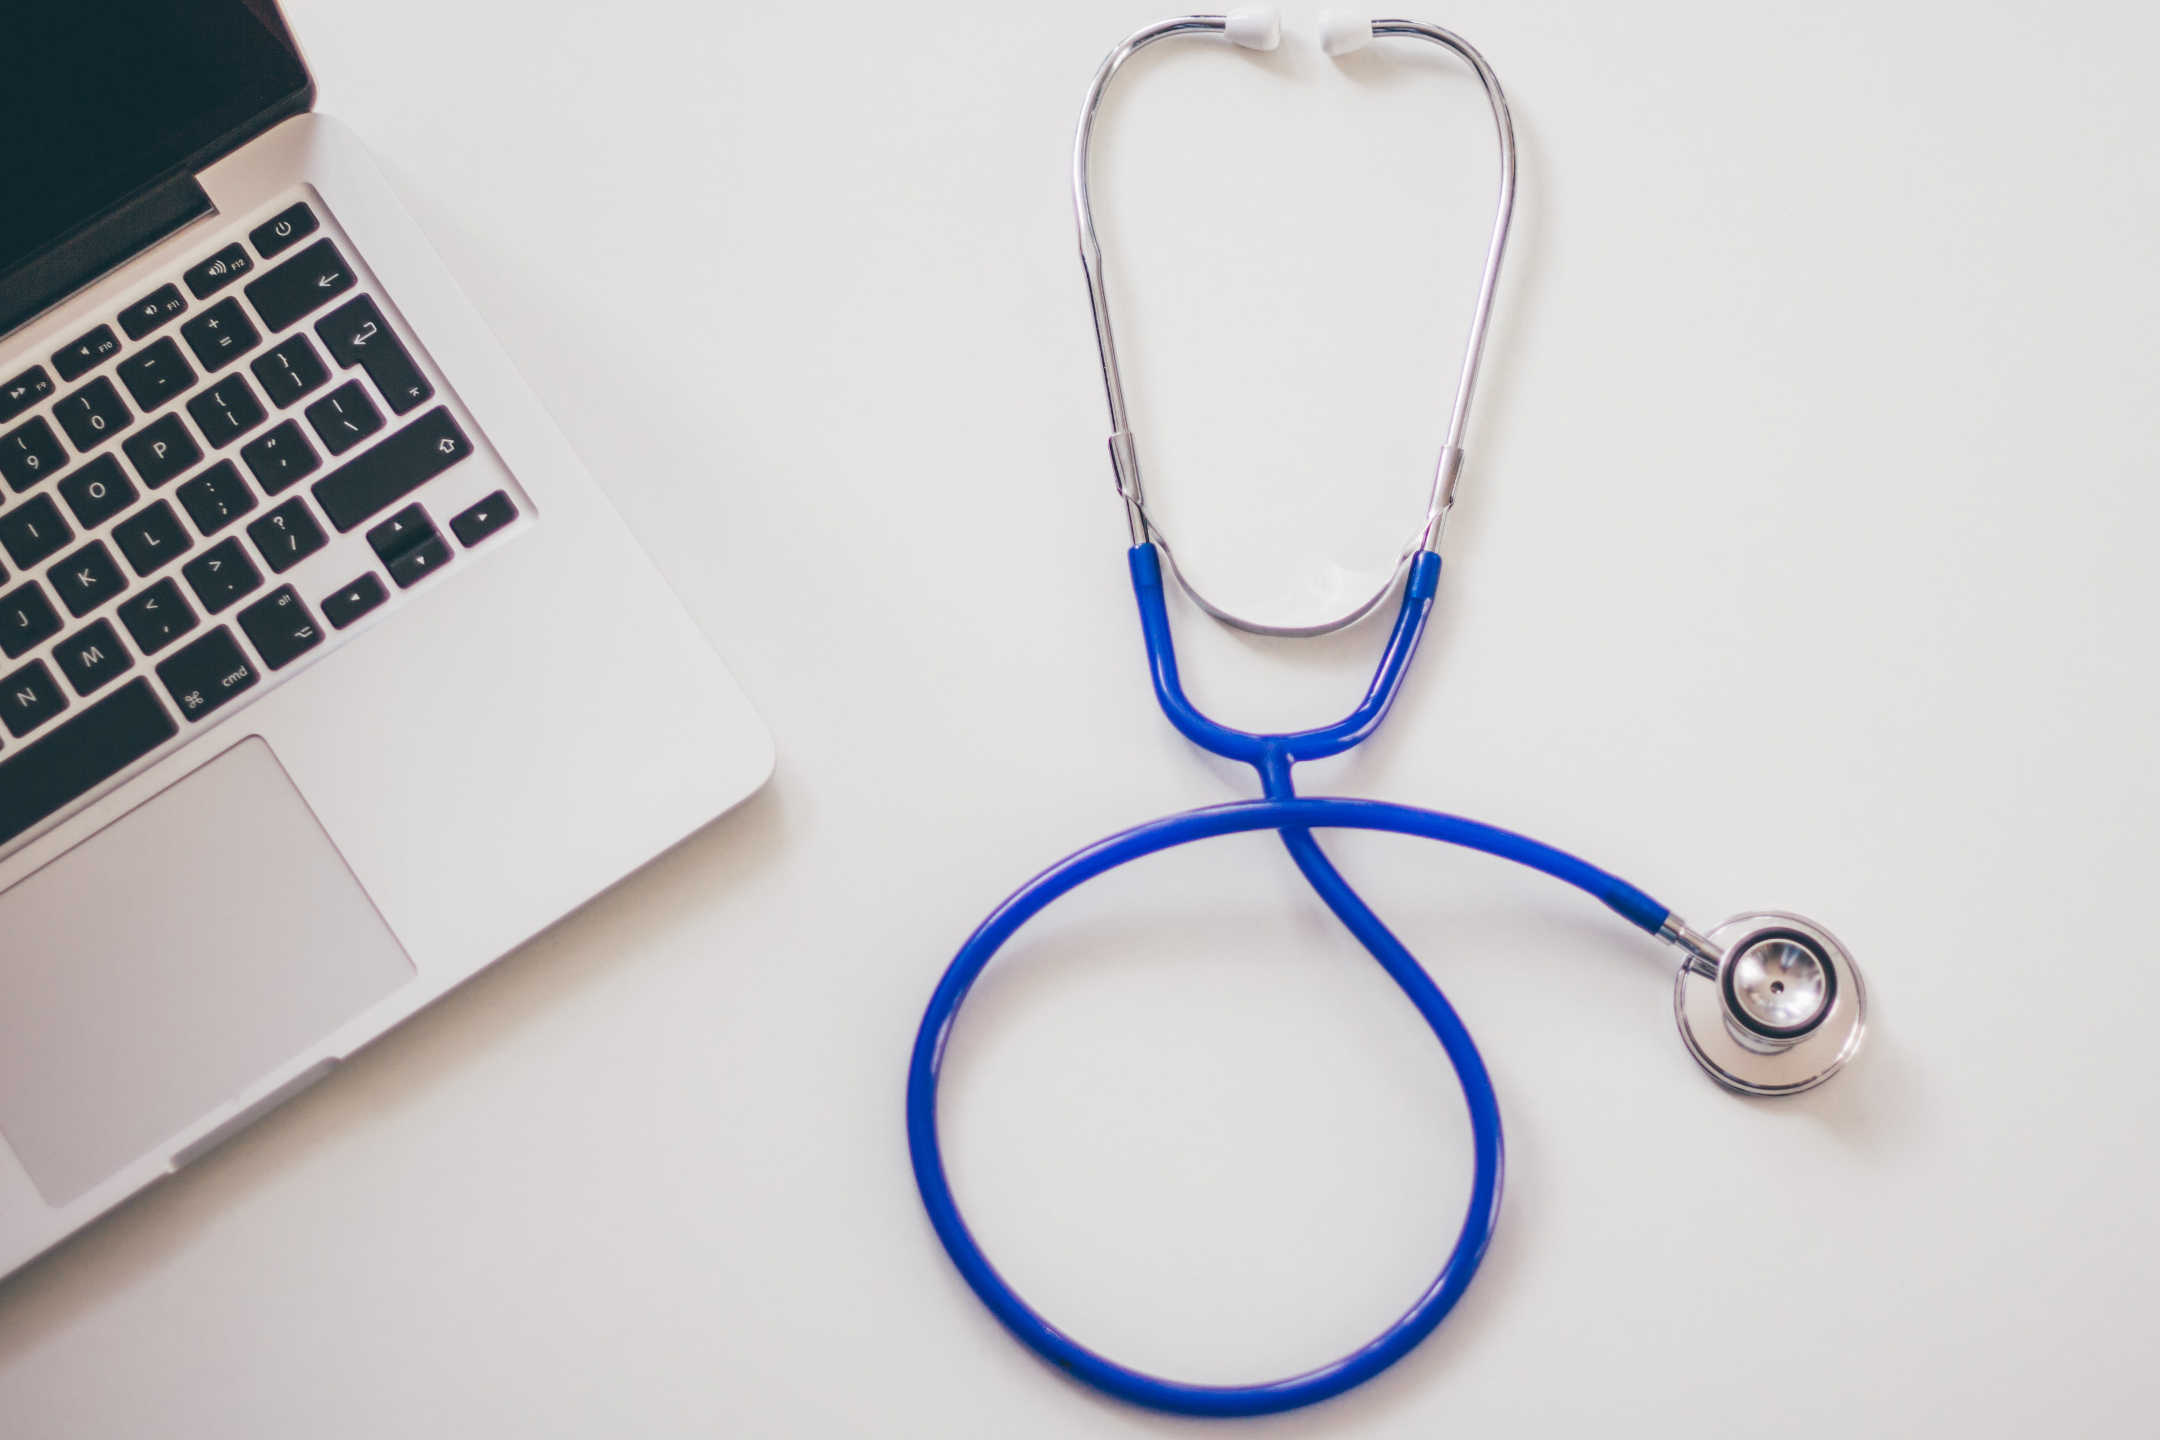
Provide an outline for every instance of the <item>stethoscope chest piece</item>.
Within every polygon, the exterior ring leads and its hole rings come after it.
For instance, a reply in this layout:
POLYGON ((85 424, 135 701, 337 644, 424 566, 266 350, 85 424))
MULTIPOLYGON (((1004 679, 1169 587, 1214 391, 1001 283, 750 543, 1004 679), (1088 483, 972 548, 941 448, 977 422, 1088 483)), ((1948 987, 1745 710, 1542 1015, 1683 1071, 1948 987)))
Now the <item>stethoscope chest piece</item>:
POLYGON ((1682 1038, 1693 1057, 1718 1083, 1741 1093, 1764 1096, 1796 1094, 1819 1085, 1838 1072, 1858 1050, 1865 1032, 1865 986, 1849 952, 1831 933, 1799 916, 1778 912, 1753 912, 1728 919, 1703 937, 1717 958, 1694 952, 1681 967, 1675 982, 1675 1015, 1682 1038))

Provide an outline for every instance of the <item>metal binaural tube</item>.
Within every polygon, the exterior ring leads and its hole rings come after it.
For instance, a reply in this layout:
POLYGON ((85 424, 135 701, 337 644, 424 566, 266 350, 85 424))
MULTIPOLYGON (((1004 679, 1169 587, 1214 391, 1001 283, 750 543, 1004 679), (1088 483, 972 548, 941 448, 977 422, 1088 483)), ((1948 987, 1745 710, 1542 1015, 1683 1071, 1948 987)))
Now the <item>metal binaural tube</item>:
POLYGON ((1509 107, 1496 75, 1480 53, 1464 39, 1440 27, 1409 20, 1373 20, 1374 37, 1419 39, 1445 47, 1470 65, 1484 88, 1493 116, 1500 155, 1500 182, 1492 229, 1441 454, 1436 462, 1425 514, 1393 573, 1378 592, 1344 612, 1314 625, 1282 626, 1249 620, 1210 602, 1178 570, 1168 542, 1148 514, 1137 449, 1131 432, 1090 189, 1089 162, 1094 124, 1108 85, 1125 63, 1142 49, 1178 34, 1226 34, 1226 16, 1194 15, 1162 21, 1133 32, 1106 56, 1086 91, 1073 149, 1072 190, 1080 253, 1087 284, 1111 426, 1109 448, 1116 487, 1125 505, 1132 545, 1155 542, 1170 556, 1177 580, 1204 611, 1224 623, 1255 633, 1285 636, 1322 635, 1356 622, 1381 604, 1412 554, 1438 549, 1463 459, 1463 444, 1510 227, 1517 180, 1517 156, 1509 107))

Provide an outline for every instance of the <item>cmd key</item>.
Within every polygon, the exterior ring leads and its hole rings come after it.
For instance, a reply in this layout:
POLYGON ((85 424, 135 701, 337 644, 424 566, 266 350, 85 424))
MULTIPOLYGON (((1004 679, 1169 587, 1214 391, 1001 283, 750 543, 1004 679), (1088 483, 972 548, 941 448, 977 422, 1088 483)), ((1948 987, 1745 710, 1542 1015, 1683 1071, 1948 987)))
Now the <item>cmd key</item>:
POLYGON ((227 628, 220 626, 184 647, 156 667, 158 677, 190 724, 199 721, 256 684, 260 677, 227 628))

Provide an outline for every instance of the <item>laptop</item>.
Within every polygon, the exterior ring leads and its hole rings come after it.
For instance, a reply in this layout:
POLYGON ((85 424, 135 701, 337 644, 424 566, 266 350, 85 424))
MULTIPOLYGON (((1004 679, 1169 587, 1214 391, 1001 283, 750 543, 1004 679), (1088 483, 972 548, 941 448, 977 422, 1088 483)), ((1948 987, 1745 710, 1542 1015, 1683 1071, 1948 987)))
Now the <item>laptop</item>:
POLYGON ((0 708, 0 1276, 331 1074, 342 1059, 758 789, 774 758, 764 726, 350 134, 313 111, 314 83, 273 0, 17 0, 0 24, 0 708))

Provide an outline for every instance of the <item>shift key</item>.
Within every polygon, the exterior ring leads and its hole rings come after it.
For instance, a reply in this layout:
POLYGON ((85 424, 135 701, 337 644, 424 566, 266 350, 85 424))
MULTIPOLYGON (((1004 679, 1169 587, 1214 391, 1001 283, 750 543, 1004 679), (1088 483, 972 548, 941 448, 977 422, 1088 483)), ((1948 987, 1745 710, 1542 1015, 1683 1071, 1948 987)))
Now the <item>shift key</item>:
POLYGON ((472 454, 475 447, 445 407, 437 407, 313 485, 314 496, 339 532, 348 532, 472 454))

